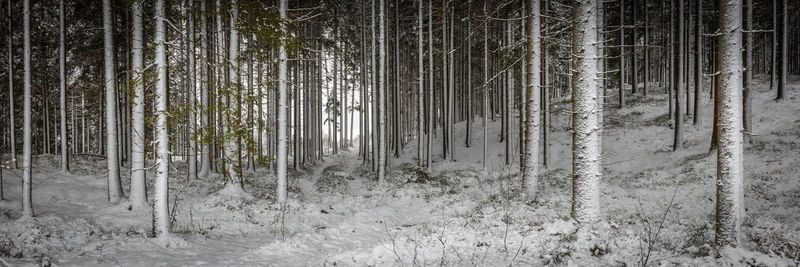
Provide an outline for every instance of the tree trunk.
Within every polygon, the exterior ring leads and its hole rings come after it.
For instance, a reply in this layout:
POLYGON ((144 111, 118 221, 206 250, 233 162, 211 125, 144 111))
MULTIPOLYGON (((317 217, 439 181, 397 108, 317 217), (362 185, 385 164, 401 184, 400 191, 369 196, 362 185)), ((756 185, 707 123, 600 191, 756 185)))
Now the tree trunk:
POLYGON ((203 141, 200 146, 200 168, 198 176, 205 177, 210 171, 210 148, 212 141, 210 137, 214 135, 209 124, 209 119, 212 115, 209 108, 209 88, 211 75, 210 75, 208 63, 208 43, 210 39, 208 34, 207 25, 206 0, 201 0, 200 22, 201 32, 201 55, 199 64, 200 68, 201 81, 200 84, 201 90, 200 102, 201 100, 200 110, 201 124, 199 128, 199 134, 203 141))
POLYGON ((426 147, 426 166, 429 170, 432 164, 431 151, 431 144, 434 127, 434 107, 433 103, 434 99, 434 76, 433 41, 433 24, 432 9, 433 1, 429 0, 428 11, 428 59, 429 71, 428 75, 429 77, 428 81, 429 85, 428 92, 428 110, 427 108, 428 116, 427 126, 426 147))
POLYGON ((378 153, 378 179, 379 183, 384 184, 386 168, 386 147, 386 132, 385 114, 386 108, 386 92, 385 88, 386 80, 386 50, 385 37, 386 33, 385 28, 385 0, 379 0, 379 36, 378 40, 379 46, 379 52, 378 57, 379 61, 378 84, 378 104, 379 108, 378 113, 378 128, 379 138, 378 142, 379 146, 378 153))
POLYGON ((418 81, 417 104, 417 155, 418 162, 421 162, 423 158, 422 146, 424 116, 424 104, 423 100, 424 82, 424 73, 423 56, 424 52, 423 47, 423 4, 422 0, 418 0, 418 21, 417 28, 418 36, 417 35, 418 42, 418 81))
POLYGON ((673 47, 674 51, 672 61, 673 67, 672 80, 672 84, 674 92, 675 101, 674 124, 674 128, 673 151, 680 150, 682 143, 682 126, 681 97, 683 84, 684 80, 682 76, 683 70, 683 53, 680 51, 684 42, 683 36, 684 23, 683 19, 684 10, 683 0, 673 0, 676 2, 673 7, 676 14, 673 19, 673 47))
POLYGON ((31 100, 32 96, 31 89, 31 70, 30 59, 31 55, 30 38, 30 0, 24 0, 23 9, 23 22, 24 32, 23 36, 24 48, 24 56, 23 60, 24 64, 24 104, 23 115, 24 119, 23 130, 23 136, 22 183, 22 217, 32 217, 34 213, 32 206, 32 182, 31 159, 31 134, 32 136, 31 127, 32 120, 31 117, 31 100))
MULTIPOLYGON (((484 68, 483 66, 484 81, 482 91, 482 108, 483 112, 482 117, 483 139, 483 148, 482 167, 485 169, 488 165, 487 161, 488 161, 487 153, 488 145, 488 117, 490 112, 489 108, 488 93, 489 80, 488 55, 488 27, 489 19, 483 23, 484 25, 484 43, 483 47, 484 53, 484 68)), ((484 16, 488 18, 488 14, 487 7, 488 3, 484 2, 483 10, 484 16)))
POLYGON ((66 95, 65 43, 64 0, 59 0, 59 20, 60 24, 59 31, 59 65, 60 87, 60 129, 61 161, 61 172, 68 176, 69 170, 68 150, 67 146, 68 142, 67 134, 66 95))
MULTIPOLYGON (((188 24, 188 49, 187 53, 188 61, 188 82, 188 95, 189 105, 187 130, 188 144, 188 179, 193 180, 197 179, 197 161, 196 122, 196 114, 197 110, 196 103, 196 81, 195 52, 195 38, 194 31, 195 25, 193 13, 187 14, 188 24)), ((191 12, 193 9, 193 1, 188 1, 188 8, 191 12)))
POLYGON ((598 109, 597 90, 598 85, 597 74, 597 30, 596 19, 586 19, 597 15, 597 4, 595 0, 573 1, 572 23, 573 27, 572 42, 573 80, 572 78, 573 138, 573 185, 572 216, 581 224, 594 222, 600 217, 600 188, 599 184, 602 173, 598 132, 599 128, 598 118, 596 113, 598 109))
POLYGON ((524 192, 528 200, 532 200, 536 197, 539 165, 538 164, 540 131, 541 81, 541 62, 540 58, 541 54, 540 27, 540 2, 537 0, 527 0, 526 21, 527 38, 526 43, 527 48, 525 56, 526 71, 525 98, 526 115, 524 131, 525 149, 525 161, 522 165, 523 169, 523 182, 524 192))
POLYGON ((156 237, 161 237, 169 235, 170 228, 169 209, 169 149, 169 135, 167 121, 168 113, 168 95, 167 88, 168 84, 167 67, 166 46, 165 11, 164 0, 157 0, 155 4, 155 36, 157 73, 158 77, 156 83, 156 112, 157 116, 156 127, 157 156, 156 163, 156 180, 154 185, 155 193, 155 199, 153 209, 153 235, 156 237))
POLYGON ((695 35, 695 44, 696 50, 694 56, 694 85, 695 89, 694 94, 694 108, 693 125, 698 126, 702 126, 702 99, 700 96, 702 89, 702 67, 703 69, 702 60, 703 51, 702 38, 702 23, 703 19, 702 12, 702 0, 696 0, 696 12, 695 35))
POLYGON ((717 165, 717 185, 715 243, 718 247, 731 246, 735 247, 739 245, 741 234, 741 224, 744 218, 743 177, 743 155, 742 114, 742 39, 741 26, 742 2, 738 0, 726 0, 717 6, 720 15, 719 28, 722 34, 717 37, 719 41, 718 61, 719 71, 719 107, 717 165))
MULTIPOLYGON (((279 46, 278 83, 278 133, 277 156, 277 187, 278 203, 284 204, 287 199, 287 146, 287 129, 286 125, 287 119, 287 59, 286 44, 288 32, 284 23, 281 22, 279 46)), ((279 9, 281 21, 287 21, 287 0, 280 0, 279 5, 279 9)))
POLYGON ((8 70, 9 82, 8 86, 9 93, 8 97, 9 111, 9 125, 10 147, 10 167, 15 169, 17 168, 16 145, 15 114, 14 95, 13 76, 14 78, 13 65, 13 58, 12 39, 13 35, 12 26, 12 8, 11 1, 7 1, 8 7, 8 27, 9 27, 7 39, 8 51, 7 49, 8 57, 7 63, 8 65, 8 70))
POLYGON ((105 97, 106 125, 105 129, 107 142, 106 147, 108 185, 108 198, 109 202, 114 204, 120 201, 123 195, 118 166, 117 140, 116 117, 116 82, 113 39, 113 29, 111 9, 111 0, 103 0, 103 7, 104 43, 105 79, 105 97))
POLYGON ((147 204, 145 170, 145 133, 144 112, 145 102, 144 93, 143 46, 142 4, 140 0, 132 3, 133 30, 132 45, 132 67, 133 81, 132 118, 132 133, 131 185, 129 195, 129 199, 133 209, 137 210, 147 208, 147 204))
POLYGON ((754 70, 753 65, 753 54, 754 50, 753 41, 753 33, 751 32, 753 29, 753 0, 747 0, 746 11, 745 18, 746 22, 745 26, 746 30, 744 34, 745 38, 744 61, 743 90, 743 128, 745 132, 744 136, 748 143, 752 143, 752 102, 751 95, 753 74, 754 70))
POLYGON ((776 4, 780 7, 776 8, 778 10, 778 19, 780 20, 777 24, 776 35, 777 43, 775 61, 776 61, 775 66, 777 68, 774 72, 776 73, 777 91, 776 100, 782 100, 784 97, 784 93, 786 84, 788 53, 788 38, 787 40, 788 12, 789 7, 787 0, 776 0, 776 4))

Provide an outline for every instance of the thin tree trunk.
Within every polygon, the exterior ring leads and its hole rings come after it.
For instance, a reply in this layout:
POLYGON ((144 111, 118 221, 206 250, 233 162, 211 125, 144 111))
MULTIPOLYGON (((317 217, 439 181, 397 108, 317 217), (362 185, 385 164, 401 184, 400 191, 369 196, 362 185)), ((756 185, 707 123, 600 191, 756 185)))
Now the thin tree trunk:
POLYGON ((9 125, 10 147, 10 167, 15 169, 17 168, 16 145, 15 114, 13 76, 14 78, 13 65, 13 58, 12 39, 13 35, 12 28, 12 8, 11 1, 7 1, 8 7, 8 28, 7 45, 8 47, 7 52, 8 58, 7 62, 8 66, 8 87, 9 93, 8 97, 9 111, 9 125))
POLYGON ((204 140, 201 144, 200 153, 200 168, 198 176, 205 177, 210 171, 210 148, 212 141, 210 137, 214 135, 209 124, 209 119, 212 115, 209 108, 209 95, 210 75, 208 63, 208 43, 210 39, 208 35, 207 26, 206 0, 201 0, 200 20, 201 34, 201 55, 199 64, 200 68, 201 81, 200 83, 201 91, 200 102, 201 100, 200 110, 201 124, 199 128, 200 132, 200 137, 204 140))
POLYGON ((787 0, 776 0, 776 4, 780 7, 776 8, 779 12, 777 17, 781 20, 777 24, 776 35, 777 43, 775 61, 776 61, 775 66, 777 68, 774 72, 776 73, 777 93, 776 100, 782 100, 784 97, 784 93, 786 84, 788 53, 788 40, 787 36, 788 16, 788 10, 789 8, 787 0))
POLYGON ((66 96, 66 82, 65 49, 65 27, 64 22, 65 18, 64 11, 64 0, 59 0, 59 20, 60 24, 59 31, 59 65, 60 87, 60 129, 61 161, 61 171, 65 174, 69 175, 68 143, 67 133, 66 96))
POLYGON ((694 94, 694 108, 693 125, 698 126, 702 126, 702 99, 700 96, 702 89, 702 53, 703 49, 702 42, 702 22, 703 18, 702 13, 702 0, 696 0, 696 17, 697 17, 695 25, 695 44, 696 50, 694 56, 694 84, 695 89, 694 94))
POLYGON ((746 22, 745 26, 746 30, 744 34, 746 37, 745 42, 744 57, 743 94, 743 128, 745 132, 744 136, 748 143, 752 143, 752 117, 752 102, 751 95, 753 74, 754 70, 753 65, 753 52, 755 51, 753 45, 753 33, 751 32, 753 29, 753 0, 747 0, 745 18, 746 22))
POLYGON ((379 103, 378 118, 379 145, 378 154, 378 179, 379 183, 383 184, 385 179, 386 167, 386 151, 387 147, 386 142, 386 125, 385 121, 386 101, 386 92, 385 88, 386 80, 386 50, 385 37, 386 33, 385 26, 385 0, 379 0, 379 37, 378 41, 379 45, 379 52, 378 57, 379 61, 378 86, 378 99, 379 103))
POLYGON ((679 150, 682 145, 682 126, 681 97, 684 80, 682 76, 683 70, 683 54, 680 50, 684 41, 682 33, 684 29, 684 17, 683 19, 684 9, 683 0, 674 0, 675 2, 674 7, 676 15, 673 20, 673 46, 675 50, 673 54, 673 61, 672 85, 674 89, 675 104, 674 121, 674 128, 673 151, 679 150))
POLYGON ((23 33, 24 56, 23 60, 24 64, 24 97, 23 118, 24 122, 23 127, 23 139, 22 180, 22 217, 32 217, 34 213, 32 206, 32 182, 31 159, 31 125, 32 121, 31 116, 31 100, 32 96, 31 89, 31 68, 30 59, 31 55, 30 38, 30 0, 24 0, 23 9, 23 19, 24 35, 23 33))
POLYGON ((417 35, 418 42, 418 81, 417 104, 417 160, 421 161, 423 157, 422 146, 424 116, 423 106, 424 107, 423 97, 424 85, 424 73, 423 56, 424 52, 423 47, 423 4, 422 0, 418 0, 418 21, 417 28, 418 36, 417 35))
MULTIPOLYGON (((188 84, 187 91, 188 89, 189 106, 187 132, 188 142, 188 179, 193 180, 197 179, 197 161, 196 122, 196 114, 197 110, 196 103, 196 81, 195 52, 194 27, 195 29, 194 15, 191 13, 187 14, 188 24, 188 52, 187 50, 188 64, 188 84)), ((191 12, 193 9, 193 1, 188 1, 188 8, 191 12)))
POLYGON ((429 85, 428 90, 428 106, 427 110, 428 114, 427 127, 426 150, 426 166, 429 170, 432 164, 431 151, 431 144, 434 128, 434 107, 433 103, 434 99, 434 76, 433 41, 433 23, 432 10, 433 0, 429 0, 428 3, 428 62, 429 68, 428 75, 429 77, 428 81, 429 85))
POLYGON ((490 112, 489 108, 488 93, 489 80, 488 55, 488 25, 489 21, 487 7, 488 3, 484 2, 483 9, 485 19, 484 23, 484 43, 483 47, 484 53, 484 68, 483 66, 484 81, 482 91, 482 111, 483 145, 482 167, 485 169, 488 165, 487 148, 488 150, 488 117, 490 112))

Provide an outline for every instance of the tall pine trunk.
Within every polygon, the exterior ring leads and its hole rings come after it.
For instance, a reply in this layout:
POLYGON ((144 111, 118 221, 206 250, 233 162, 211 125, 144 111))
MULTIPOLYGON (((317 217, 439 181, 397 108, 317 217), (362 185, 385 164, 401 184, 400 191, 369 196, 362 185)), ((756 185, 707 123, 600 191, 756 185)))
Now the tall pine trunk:
POLYGON ((585 19, 595 17, 598 11, 596 0, 581 0, 573 2, 572 21, 573 25, 572 46, 573 77, 572 81, 573 135, 573 183, 572 216, 580 223, 590 223, 597 220, 600 215, 600 181, 602 174, 598 131, 600 127, 597 114, 598 106, 597 93, 598 83, 597 54, 597 19, 585 19))
POLYGON ((141 1, 136 1, 132 3, 133 34, 132 41, 132 74, 134 86, 133 86, 132 111, 132 129, 131 140, 132 148, 131 171, 131 182, 129 195, 129 199, 133 209, 137 210, 147 208, 145 170, 145 153, 146 149, 145 138, 144 107, 145 107, 143 61, 143 44, 142 5, 141 1))
POLYGON ((155 199, 153 209, 153 235, 156 237, 163 237, 169 235, 170 228, 169 209, 169 187, 168 183, 169 177, 169 135, 167 122, 168 112, 168 97, 167 88, 168 84, 166 46, 165 11, 164 0, 157 0, 155 4, 155 35, 156 53, 155 58, 157 70, 156 93, 156 112, 157 116, 155 128, 156 129, 157 155, 156 164, 155 199))
POLYGON ((522 163, 523 171, 523 182, 524 192, 528 200, 535 199, 537 188, 539 161, 539 153, 541 92, 541 41, 539 37, 541 25, 540 18, 540 0, 527 0, 526 21, 526 43, 525 64, 527 64, 525 76, 525 110, 524 114, 526 114, 524 132, 525 150, 524 162, 522 163))
POLYGON ((119 175, 117 144, 116 112, 116 82, 113 40, 112 8, 110 0, 103 0, 103 19, 104 37, 105 91, 106 133, 106 148, 108 185, 108 199, 110 203, 118 203, 123 196, 121 182, 119 175))
POLYGON ((717 185, 715 241, 717 247, 730 246, 738 246, 741 238, 741 224, 744 218, 743 177, 743 167, 742 102, 742 39, 741 26, 742 4, 741 0, 724 0, 718 6, 720 35, 718 36, 719 44, 718 58, 719 76, 718 134, 717 165, 717 185))
POLYGON ((60 90, 60 129, 61 161, 61 172, 65 174, 69 174, 68 143, 67 133, 66 94, 65 43, 65 27, 64 22, 65 18, 64 11, 64 0, 59 0, 59 62, 60 90))
MULTIPOLYGON (((287 59, 286 44, 288 32, 284 23, 281 23, 279 46, 278 81, 278 133, 277 156, 277 187, 278 203, 285 203, 287 199, 287 151, 287 129, 286 125, 287 121, 287 59)), ((281 21, 284 22, 287 20, 287 0, 280 0, 279 9, 281 21)))
POLYGON ((22 217, 32 217, 34 213, 32 206, 32 184, 31 161, 31 150, 32 136, 31 125, 32 121, 31 116, 31 100, 32 96, 31 89, 31 70, 30 59, 31 55, 30 38, 30 0, 24 0, 23 9, 23 26, 24 30, 23 39, 24 50, 23 54, 24 70, 24 82, 23 133, 23 145, 22 176, 23 180, 22 185, 22 217))

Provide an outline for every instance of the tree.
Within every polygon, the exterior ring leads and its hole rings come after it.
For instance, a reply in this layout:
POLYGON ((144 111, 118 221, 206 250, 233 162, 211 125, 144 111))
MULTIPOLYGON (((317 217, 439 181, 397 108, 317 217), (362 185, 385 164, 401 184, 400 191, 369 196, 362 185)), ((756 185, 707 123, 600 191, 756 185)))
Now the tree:
POLYGON ((483 66, 484 81, 482 91, 482 117, 483 139, 483 151, 482 164, 483 168, 486 168, 488 159, 487 155, 488 143, 488 130, 489 102, 488 96, 489 84, 488 52, 488 31, 489 15, 487 9, 488 4, 484 1, 483 11, 485 19, 483 23, 484 29, 483 28, 484 36, 484 62, 483 66))
POLYGON ((169 136, 167 123, 168 111, 167 100, 168 102, 167 87, 168 82, 167 71, 166 42, 166 30, 164 25, 165 15, 165 11, 164 0, 156 0, 155 7, 155 36, 156 52, 155 59, 157 67, 156 96, 156 104, 157 118, 155 127, 156 131, 157 153, 156 165, 155 200, 153 210, 153 235, 156 237, 164 237, 168 235, 170 231, 168 182, 169 160, 170 153, 169 148, 169 136))
POLYGON ((781 20, 777 23, 777 27, 775 35, 777 46, 775 51, 776 55, 774 59, 776 68, 773 72, 775 73, 777 85, 777 95, 775 99, 777 101, 784 99, 784 93, 786 84, 788 53, 788 41, 787 37, 788 15, 788 9, 789 9, 787 0, 775 0, 776 8, 777 11, 779 9, 777 19, 781 20))
POLYGON ((9 142, 10 148, 10 167, 16 169, 17 167, 16 147, 15 115, 14 103, 13 68, 13 58, 12 39, 13 35, 12 30, 12 8, 11 1, 7 1, 8 7, 8 26, 7 47, 8 45, 7 55, 8 73, 9 77, 8 81, 9 91, 8 102, 9 106, 9 134, 10 138, 9 142))
POLYGON ((197 173, 196 130, 196 89, 195 50, 194 20, 194 16, 191 12, 193 9, 193 1, 188 1, 188 9, 190 12, 187 16, 188 23, 187 32, 187 56, 188 78, 187 86, 188 94, 188 106, 189 110, 188 112, 187 135, 189 140, 188 149, 188 179, 195 180, 197 177, 197 173))
POLYGON ((240 85, 238 79, 238 32, 236 24, 238 13, 237 4, 236 0, 232 0, 230 8, 230 18, 229 59, 229 82, 225 92, 222 96, 223 105, 226 109, 223 117, 224 147, 225 169, 224 173, 226 180, 226 190, 233 190, 228 193, 237 194, 243 192, 240 161, 239 154, 238 134, 240 117, 235 113, 240 107, 238 100, 240 92, 240 85))
POLYGON ((387 138, 386 137, 387 132, 386 127, 386 92, 385 88, 386 82, 386 44, 385 13, 385 0, 379 0, 379 35, 378 40, 379 46, 378 59, 379 63, 378 76, 378 121, 378 133, 379 137, 378 144, 378 180, 381 184, 385 181, 387 147, 386 142, 387 138))
POLYGON ((129 200, 133 209, 138 210, 146 208, 147 204, 145 168, 145 135, 144 112, 145 100, 143 64, 143 48, 142 1, 134 1, 132 4, 132 21, 133 26, 131 46, 132 46, 132 68, 133 90, 131 113, 132 124, 131 145, 132 152, 131 159, 131 182, 129 196, 129 200))
POLYGON ((753 53, 755 50, 753 44, 753 0, 747 0, 746 11, 745 17, 746 21, 745 28, 746 26, 745 36, 746 36, 744 54, 743 97, 743 126, 745 133, 745 138, 750 142, 752 142, 752 137, 750 134, 752 131, 752 101, 751 96, 753 75, 754 71, 753 66, 753 53))
POLYGON ((684 17, 683 19, 684 9, 683 0, 674 0, 673 9, 673 13, 677 13, 673 18, 673 30, 672 35, 674 52, 672 56, 672 81, 671 83, 673 87, 675 100, 674 127, 673 151, 679 150, 682 145, 682 123, 683 125, 681 110, 681 95, 684 79, 683 80, 684 53, 681 52, 681 48, 684 42, 684 17))
POLYGON ((540 2, 537 0, 527 0, 526 20, 527 30, 525 61, 527 65, 525 76, 526 76, 525 93, 525 116, 524 138, 525 144, 525 162, 522 163, 523 179, 523 185, 527 199, 533 199, 536 195, 537 187, 538 165, 540 129, 540 125, 541 89, 540 85, 541 57, 540 25, 540 2))
POLYGON ((214 134, 210 130, 209 119, 213 114, 210 113, 209 102, 209 95, 210 75, 208 63, 208 44, 210 40, 208 33, 206 7, 206 0, 201 0, 200 20, 201 34, 201 55, 199 64, 201 68, 200 74, 201 76, 200 88, 201 94, 200 99, 201 103, 200 107, 201 125, 200 130, 202 138, 206 141, 201 143, 200 154, 200 170, 197 176, 204 177, 210 172, 210 147, 212 142, 208 141, 208 137, 214 134))
POLYGON ((60 129, 61 161, 61 171, 65 174, 69 174, 69 169, 68 150, 67 146, 68 142, 67 133, 66 97, 66 77, 65 54, 64 4, 64 0, 59 0, 59 54, 60 98, 60 129))
POLYGON ((433 25, 432 8, 433 4, 432 0, 428 0, 428 65, 429 71, 428 76, 428 108, 427 110, 428 114, 427 129, 426 152, 426 161, 427 159, 426 167, 430 168, 432 164, 431 149, 431 141, 433 133, 434 123, 434 110, 433 106, 434 96, 434 78, 433 39, 433 25))
POLYGON ((286 11, 287 7, 287 0, 280 0, 279 9, 281 21, 279 47, 278 86, 278 133, 277 156, 277 187, 278 203, 285 203, 287 199, 287 179, 286 175, 287 171, 287 129, 286 125, 287 121, 287 58, 286 45, 288 33, 286 29, 287 17, 286 11))
POLYGON ((23 174, 22 193, 22 217, 32 217, 34 213, 32 206, 32 199, 31 154, 32 150, 31 145, 31 99, 32 95, 31 90, 31 65, 30 60, 31 56, 30 37, 30 0, 24 0, 23 9, 23 22, 24 32, 23 36, 24 56, 24 85, 23 118, 24 122, 23 129, 23 149, 22 170, 23 174))
POLYGON ((572 81, 573 135, 573 183, 572 216, 580 223, 590 223, 598 219, 600 215, 600 190, 599 185, 602 173, 598 132, 599 128, 598 117, 596 113, 598 109, 597 90, 598 85, 597 56, 597 19, 585 19, 595 17, 598 13, 596 0, 577 0, 573 2, 572 19, 573 26, 572 39, 572 55, 573 77, 572 81))
POLYGON ((117 102, 116 91, 116 80, 114 54, 114 42, 113 37, 114 31, 112 21, 111 4, 111 0, 103 0, 103 18, 104 40, 105 88, 105 101, 106 121, 106 151, 107 165, 108 187, 108 198, 109 202, 114 204, 118 203, 123 196, 118 166, 117 138, 116 117, 116 106, 117 102))
POLYGON ((702 13, 702 0, 696 0, 696 12, 695 35, 695 44, 696 50, 694 53, 694 101, 693 125, 697 126, 702 125, 702 109, 701 105, 702 101, 700 94, 702 90, 702 53, 703 49, 702 40, 702 22, 703 18, 702 13))
POLYGON ((424 83, 424 69, 423 60, 424 56, 423 43, 423 4, 422 0, 418 0, 418 22, 417 27, 418 37, 417 35, 418 43, 418 81, 417 104, 417 117, 418 121, 417 128, 417 160, 421 161, 423 157, 422 143, 424 118, 424 103, 423 99, 424 83))
POLYGON ((717 188, 715 238, 715 242, 718 247, 729 246, 738 246, 741 234, 741 224, 744 218, 743 177, 743 162, 742 107, 742 39, 741 26, 742 0, 724 0, 717 7, 720 16, 719 23, 720 34, 717 38, 719 46, 717 67, 719 65, 719 100, 717 105, 718 111, 717 188))

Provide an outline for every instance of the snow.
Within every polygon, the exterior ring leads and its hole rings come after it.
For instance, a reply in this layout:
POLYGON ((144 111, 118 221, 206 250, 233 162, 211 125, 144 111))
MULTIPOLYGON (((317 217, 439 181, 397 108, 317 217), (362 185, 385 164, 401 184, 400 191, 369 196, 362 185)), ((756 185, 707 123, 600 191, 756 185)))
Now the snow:
MULTIPOLYGON (((649 259, 650 265, 682 265, 686 266, 741 265, 792 266, 800 263, 800 183, 796 176, 800 169, 800 121, 796 117, 800 112, 800 78, 791 77, 785 101, 776 102, 763 77, 756 77, 753 144, 745 144, 744 163, 745 212, 742 247, 716 250, 713 246, 716 162, 715 152, 708 156, 710 125, 699 128, 686 124, 684 149, 671 153, 672 130, 667 127, 665 97, 657 88, 650 97, 629 96, 628 107, 620 110, 610 105, 605 108, 603 170, 600 191, 601 222, 585 228, 570 218, 571 180, 570 126, 566 100, 554 100, 551 147, 552 163, 549 169, 541 169, 537 201, 527 202, 522 199, 518 162, 504 166, 504 144, 498 142, 500 120, 491 122, 487 169, 482 168, 482 146, 463 147, 465 123, 454 125, 455 162, 441 161, 441 132, 433 140, 434 166, 427 172, 413 164, 417 146, 410 142, 400 159, 391 158, 384 185, 379 185, 369 165, 363 167, 354 150, 326 158, 318 167, 288 172, 288 200, 283 206, 275 203, 276 178, 266 167, 244 176, 244 191, 253 198, 231 198, 219 193, 227 190, 219 173, 188 181, 185 162, 174 160, 170 166, 170 211, 176 207, 170 239, 153 239, 151 209, 129 211, 129 203, 108 205, 104 158, 74 156, 71 177, 60 173, 58 155, 35 156, 33 163, 33 201, 36 217, 20 220, 20 170, 3 170, 6 201, 0 201, 0 258, 12 265, 31 266, 49 262, 61 266, 303 266, 333 265, 356 266, 442 265, 449 266, 547 265, 637 265, 646 246, 647 224, 655 231, 663 218, 664 222, 649 259), (665 217, 664 213, 677 187, 677 195, 665 217)), ((123 188, 129 188, 129 168, 121 169, 123 188)), ((481 138, 483 129, 476 123, 472 137, 481 138)), ((704 97, 704 114, 711 114, 710 102, 704 97)), ((152 169, 148 171, 148 189, 153 189, 152 169)))

